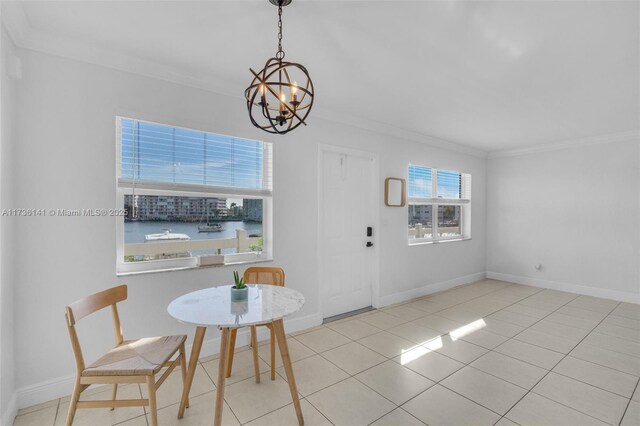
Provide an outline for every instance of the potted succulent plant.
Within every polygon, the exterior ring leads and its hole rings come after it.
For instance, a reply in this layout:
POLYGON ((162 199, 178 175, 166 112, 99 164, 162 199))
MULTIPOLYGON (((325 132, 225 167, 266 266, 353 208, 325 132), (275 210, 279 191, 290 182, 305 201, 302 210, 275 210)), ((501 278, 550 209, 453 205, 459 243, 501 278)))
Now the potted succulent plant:
POLYGON ((245 283, 243 278, 240 277, 238 271, 234 271, 233 276, 234 274, 234 284, 231 288, 231 302, 243 301, 248 299, 248 288, 245 283))

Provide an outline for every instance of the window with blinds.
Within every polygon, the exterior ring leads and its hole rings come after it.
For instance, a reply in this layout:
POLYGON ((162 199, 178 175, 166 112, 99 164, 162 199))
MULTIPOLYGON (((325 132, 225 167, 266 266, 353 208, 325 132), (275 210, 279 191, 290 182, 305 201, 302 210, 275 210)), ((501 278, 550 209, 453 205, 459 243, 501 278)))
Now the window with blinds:
POLYGON ((409 244, 440 241, 470 239, 471 174, 456 171, 435 169, 428 167, 410 164, 408 172, 408 234, 409 244))
POLYGON ((272 173, 272 147, 270 143, 138 120, 117 117, 118 150, 118 199, 126 213, 118 228, 118 272, 133 272, 141 270, 170 269, 269 258, 271 217, 272 173))
POLYGON ((121 157, 120 178, 131 185, 134 181, 140 187, 150 186, 144 184, 154 182, 151 186, 182 190, 189 189, 196 191, 210 191, 212 188, 198 188, 203 186, 214 187, 226 193, 243 192, 237 190, 245 190, 257 194, 268 194, 271 189, 271 144, 260 141, 245 139, 165 125, 122 118, 120 122, 121 148, 121 157))

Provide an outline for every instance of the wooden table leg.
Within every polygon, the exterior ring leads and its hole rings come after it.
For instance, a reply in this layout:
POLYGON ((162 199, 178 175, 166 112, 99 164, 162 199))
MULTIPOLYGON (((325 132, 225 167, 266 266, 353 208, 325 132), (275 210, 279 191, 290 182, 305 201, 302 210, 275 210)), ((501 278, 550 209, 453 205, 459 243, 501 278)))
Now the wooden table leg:
POLYGON ((216 385, 216 398, 215 405, 214 426, 221 426, 224 403, 224 393, 226 374, 226 365, 228 354, 230 328, 221 328, 220 351, 218 373, 216 385))
POLYGON ((189 404, 189 394, 190 390, 198 363, 198 361, 204 338, 206 330, 206 327, 197 327, 194 339, 188 367, 186 380, 183 386, 183 391, 178 414, 178 419, 183 419, 185 409, 189 404))
POLYGON ((298 421, 300 426, 304 425, 304 420, 298 395, 298 393, 288 348, 282 319, 273 322, 273 328, 275 332, 278 343, 281 356, 292 398, 298 421))

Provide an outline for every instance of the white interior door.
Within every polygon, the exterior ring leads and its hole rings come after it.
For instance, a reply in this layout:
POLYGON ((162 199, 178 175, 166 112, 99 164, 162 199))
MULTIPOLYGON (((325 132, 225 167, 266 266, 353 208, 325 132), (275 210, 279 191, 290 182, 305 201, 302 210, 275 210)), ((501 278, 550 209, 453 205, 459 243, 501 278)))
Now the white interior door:
POLYGON ((367 237, 367 228, 371 227, 374 234, 374 160, 372 155, 364 153, 361 155, 329 149, 321 151, 320 204, 319 212, 320 216, 320 282, 322 301, 322 312, 324 318, 371 306, 373 281, 376 277, 374 236, 367 237))

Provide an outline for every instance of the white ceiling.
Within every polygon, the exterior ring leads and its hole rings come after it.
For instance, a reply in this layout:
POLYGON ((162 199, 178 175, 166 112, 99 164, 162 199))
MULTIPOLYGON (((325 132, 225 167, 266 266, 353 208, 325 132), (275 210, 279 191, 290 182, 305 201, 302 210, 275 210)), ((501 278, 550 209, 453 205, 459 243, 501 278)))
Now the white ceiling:
MULTIPOLYGON (((284 10, 284 47, 288 59, 308 66, 316 88, 317 115, 379 126, 420 135, 428 135, 486 152, 518 149, 560 141, 599 137, 640 129, 640 7, 638 2, 530 1, 449 1, 427 2, 377 1, 314 1, 296 0, 284 10)), ((276 50, 276 9, 265 0, 228 2, 215 1, 67 2, 26 2, 10 5, 7 25, 19 45, 184 82, 239 97, 250 80, 249 66, 257 70, 276 50)))

